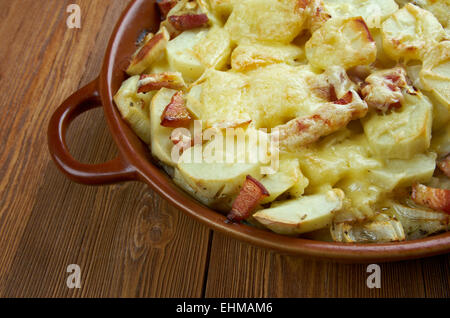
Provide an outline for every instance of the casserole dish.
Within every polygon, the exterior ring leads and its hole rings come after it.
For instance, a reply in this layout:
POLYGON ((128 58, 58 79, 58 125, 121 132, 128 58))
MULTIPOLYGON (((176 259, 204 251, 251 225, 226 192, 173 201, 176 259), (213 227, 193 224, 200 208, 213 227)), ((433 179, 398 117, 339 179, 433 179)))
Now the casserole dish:
POLYGON ((48 135, 50 153, 58 167, 71 179, 80 183, 97 185, 134 180, 143 181, 180 210, 212 228, 242 241, 284 253, 350 262, 380 262, 418 258, 450 252, 450 232, 420 240, 383 244, 349 244, 324 242, 292 237, 283 236, 243 224, 230 224, 226 222, 226 217, 202 205, 175 185, 169 176, 159 168, 148 150, 122 118, 113 101, 113 97, 118 90, 126 75, 124 71, 134 50, 134 43, 144 29, 155 31, 159 27, 160 18, 155 6, 155 1, 143 0, 133 0, 121 17, 114 31, 108 46, 100 76, 67 99, 55 113, 50 121, 48 135), (70 155, 65 140, 65 134, 70 123, 77 115, 101 104, 108 124, 120 152, 117 158, 104 164, 92 165, 79 163, 70 155))

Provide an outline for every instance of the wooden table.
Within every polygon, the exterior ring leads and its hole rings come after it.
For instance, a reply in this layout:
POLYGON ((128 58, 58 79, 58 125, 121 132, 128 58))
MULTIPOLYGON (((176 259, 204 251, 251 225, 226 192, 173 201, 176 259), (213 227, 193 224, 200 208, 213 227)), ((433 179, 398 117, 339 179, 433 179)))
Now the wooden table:
MULTIPOLYGON (((366 265, 351 265, 335 264, 286 256, 250 246, 213 232, 170 206, 144 184, 132 183, 101 187, 89 187, 72 183, 57 170, 47 151, 46 130, 50 116, 66 97, 96 77, 99 72, 109 36, 127 1, 115 0, 0 0, 0 110, 0 135, 1 139, 0 168, 0 296, 75 297, 291 297, 449 297, 450 255, 394 264, 381 264, 382 289, 369 289, 366 285, 366 265), (79 4, 82 12, 82 29, 68 29, 66 7, 73 2, 79 4), (81 267, 82 289, 69 289, 66 284, 68 264, 77 264, 81 267)), ((116 151, 100 109, 81 116, 70 129, 69 144, 75 157, 85 162, 98 163, 114 157, 116 151)))

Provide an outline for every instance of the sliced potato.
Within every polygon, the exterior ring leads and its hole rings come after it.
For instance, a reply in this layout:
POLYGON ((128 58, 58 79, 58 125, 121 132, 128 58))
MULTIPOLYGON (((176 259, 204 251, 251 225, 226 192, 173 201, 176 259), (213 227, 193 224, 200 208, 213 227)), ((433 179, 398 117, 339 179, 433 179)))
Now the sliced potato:
POLYGON ((169 166, 175 166, 176 164, 172 159, 171 153, 174 145, 170 138, 173 131, 173 128, 163 127, 161 124, 161 117, 166 107, 171 101, 172 98, 177 91, 169 89, 163 88, 156 94, 152 100, 150 108, 151 136, 151 148, 153 156, 169 166))
POLYGON ((376 62, 381 66, 384 68, 391 68, 395 66, 396 62, 390 58, 390 57, 385 51, 383 45, 383 38, 382 34, 381 29, 377 28, 375 29, 371 29, 371 33, 373 37, 376 44, 377 50, 377 58, 376 62))
MULTIPOLYGON (((311 34, 323 26, 328 20, 332 18, 332 16, 328 9, 325 5, 323 0, 312 0, 304 1, 302 0, 297 3, 303 7, 304 5, 308 16, 307 23, 307 28, 311 34)), ((301 35, 308 35, 305 32, 301 35)))
POLYGON ((219 123, 236 121, 238 122, 252 120, 245 108, 247 106, 244 100, 245 89, 248 85, 248 79, 240 73, 224 72, 208 69, 205 73, 201 85, 201 89, 192 87, 190 96, 194 97, 194 95, 199 94, 195 99, 200 103, 190 103, 188 98, 188 107, 196 108, 194 113, 199 115, 206 126, 211 127, 219 123))
POLYGON ((450 153, 450 125, 445 126, 445 127, 434 133, 432 138, 431 145, 430 149, 438 154, 439 158, 445 156, 450 153))
POLYGON ((408 160, 395 159, 387 161, 384 168, 371 170, 369 173, 369 177, 372 182, 377 185, 388 191, 391 191, 399 187, 406 187, 411 186, 414 182, 424 183, 428 182, 432 177, 436 167, 436 159, 437 157, 435 153, 430 153, 426 154, 418 154, 408 160))
POLYGON ((450 14, 449 16, 450 8, 450 1, 448 0, 414 0, 414 3, 421 7, 422 8, 429 11, 437 18, 444 28, 446 28, 450 27, 450 14))
POLYGON ((172 71, 178 71, 182 73, 186 81, 194 81, 200 77, 205 70, 205 67, 198 58, 195 52, 195 47, 207 36, 208 32, 206 29, 197 29, 183 32, 178 36, 167 43, 167 59, 172 71))
POLYGON ((238 0, 209 0, 210 4, 213 11, 217 14, 224 20, 228 19, 233 9, 234 5, 238 0))
MULTIPOLYGON (((227 150, 222 150, 210 151, 209 146, 213 146, 212 141, 202 147, 202 145, 197 145, 185 151, 180 158, 178 164, 178 168, 186 181, 199 195, 210 198, 232 197, 237 195, 247 176, 250 175, 256 179, 260 179, 261 175, 259 162, 253 162, 246 160, 241 163, 237 160, 241 155, 239 150, 232 154, 234 158, 233 162, 227 163, 225 159, 227 155, 227 150)), ((243 149, 238 145, 236 149, 243 149)), ((244 157, 248 155, 244 154, 244 157)))
POLYGON ((201 195, 189 185, 179 170, 179 169, 175 168, 173 178, 174 182, 186 192, 192 196, 203 204, 211 208, 224 212, 230 212, 232 202, 232 198, 224 198, 206 197, 201 195))
POLYGON ((245 1, 237 1, 225 27, 231 36, 234 43, 251 42, 259 41, 266 42, 276 42, 288 44, 300 33, 307 18, 307 14, 303 8, 298 7, 297 1, 287 0, 247 0, 245 1))
POLYGON ((382 166, 381 162, 375 159, 370 157, 370 148, 364 135, 354 136, 350 138, 342 140, 337 140, 335 145, 330 140, 337 135, 326 137, 325 142, 309 148, 303 149, 297 154, 300 161, 301 169, 304 175, 308 178, 311 188, 319 187, 324 184, 329 184, 334 185, 340 180, 345 177, 352 177, 357 178, 365 171, 378 168, 382 166))
POLYGON ((285 45, 279 44, 269 45, 253 43, 255 44, 240 44, 233 52, 231 60, 231 63, 233 70, 246 72, 245 71, 272 64, 283 63, 294 65, 297 61, 301 61, 305 59, 305 55, 303 49, 295 45, 285 45))
POLYGON ((306 55, 311 65, 320 69, 327 69, 333 66, 341 66, 347 69, 360 65, 367 65, 375 61, 377 52, 376 45, 366 24, 360 16, 356 18, 349 18, 343 19, 335 18, 327 21, 321 28, 314 32, 311 38, 306 44, 306 55))
POLYGON ((408 60, 420 60, 424 57, 428 50, 440 41, 445 37, 445 31, 437 19, 431 13, 412 4, 408 4, 392 15, 382 24, 383 44, 384 50, 392 59, 397 60, 401 59, 408 60))
POLYGON ((301 172, 298 159, 284 158, 280 160, 280 165, 278 171, 274 174, 263 177, 260 181, 263 186, 268 190, 269 194, 267 198, 263 199, 261 203, 263 204, 271 202, 290 189, 295 187, 294 193, 295 193, 297 197, 301 196, 303 194, 304 190, 308 184, 308 180, 305 178, 301 172))
POLYGON ((428 95, 433 105, 433 133, 437 132, 439 130, 443 129, 450 124, 450 107, 441 103, 440 101, 436 99, 434 95, 429 93, 428 95))
MULTIPOLYGON (((448 63, 444 62, 447 66, 441 64, 439 68, 441 74, 443 78, 439 78, 439 75, 435 74, 431 71, 423 71, 422 63, 412 63, 406 67, 409 79, 411 80, 414 87, 420 90, 429 98, 433 105, 433 123, 432 128, 434 132, 443 128, 450 122, 450 108, 448 102, 443 103, 443 98, 446 88, 448 91, 450 84, 450 60, 446 59, 448 63), (448 78, 446 80, 442 70, 447 69, 448 78), (443 94, 439 94, 439 90, 443 91, 443 94), (425 75, 422 80, 421 75, 425 75), (426 84, 422 83, 429 82, 426 84)), ((448 46, 447 42, 442 42, 436 46, 426 58, 428 69, 432 68, 442 62, 442 56, 437 56, 436 51, 440 51, 440 48, 448 46), (434 56, 434 59, 429 58, 429 56, 434 56)))
POLYGON ((207 68, 223 69, 226 65, 228 61, 231 54, 231 40, 230 36, 226 30, 222 28, 217 26, 213 26, 202 40, 196 44, 194 48, 193 47, 194 52, 201 64, 207 68))
POLYGON ((390 159, 408 159, 417 153, 421 153, 428 149, 430 145, 431 136, 432 114, 432 106, 428 98, 419 92, 415 95, 405 94, 402 108, 398 111, 394 111, 385 115, 374 113, 363 121, 364 130, 370 145, 374 152, 380 157, 390 159))
POLYGON ((253 217, 262 224, 271 230, 279 234, 292 235, 300 234, 315 231, 330 225, 333 218, 334 212, 342 208, 342 203, 345 196, 341 190, 335 189, 325 193, 307 196, 302 197, 298 199, 281 203, 268 209, 262 210, 254 214, 253 217))
POLYGON ((361 16, 370 28, 380 27, 382 22, 390 15, 398 10, 398 4, 393 0, 379 0, 375 1, 371 0, 324 0, 325 7, 333 17, 340 17, 344 18, 361 16))
POLYGON ((201 79, 194 84, 188 97, 188 108, 194 108, 193 113, 201 117, 207 127, 234 127, 230 123, 250 123, 256 128, 272 128, 289 120, 296 114, 301 115, 309 115, 316 105, 324 102, 313 93, 308 84, 308 79, 317 76, 307 65, 293 66, 280 63, 260 68, 243 73, 231 71, 224 72, 211 69, 206 70, 201 79), (190 102, 189 96, 193 98, 190 102))
POLYGON ((425 57, 422 70, 420 73, 421 80, 425 89, 431 91, 438 101, 444 105, 450 110, 450 41, 443 41, 435 46, 425 57))
MULTIPOLYGON (((129 124, 134 131, 146 144, 150 144, 151 140, 150 122, 146 111, 145 100, 139 98, 137 93, 139 78, 139 76, 135 76, 126 80, 114 97, 114 100, 122 116, 129 124)), ((142 96, 146 94, 138 94, 142 96)))
POLYGON ((161 59, 162 55, 163 55, 169 40, 170 40, 170 36, 167 30, 163 27, 157 34, 152 37, 147 37, 146 42, 139 48, 137 52, 133 55, 132 60, 127 70, 127 73, 132 76, 141 74, 147 69, 155 62, 161 59))

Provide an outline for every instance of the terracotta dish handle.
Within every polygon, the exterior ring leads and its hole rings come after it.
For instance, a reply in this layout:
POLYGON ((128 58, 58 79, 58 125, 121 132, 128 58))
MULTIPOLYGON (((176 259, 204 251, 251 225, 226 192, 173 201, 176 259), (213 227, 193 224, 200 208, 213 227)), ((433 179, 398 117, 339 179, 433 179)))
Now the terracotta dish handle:
POLYGON ((53 115, 50 121, 48 131, 49 151, 53 158, 59 169, 75 182, 94 185, 114 183, 136 179, 136 169, 125 160, 122 155, 108 162, 100 164, 83 164, 72 157, 66 144, 65 137, 68 128, 71 122, 78 116, 84 112, 102 105, 98 89, 98 79, 96 79, 69 97, 56 111, 53 115))

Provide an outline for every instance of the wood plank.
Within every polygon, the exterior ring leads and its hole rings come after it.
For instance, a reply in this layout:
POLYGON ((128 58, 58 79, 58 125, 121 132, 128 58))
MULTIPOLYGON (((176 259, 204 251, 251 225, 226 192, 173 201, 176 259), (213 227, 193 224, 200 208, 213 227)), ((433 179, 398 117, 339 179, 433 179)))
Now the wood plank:
MULTIPOLYGON (((50 159, 47 148, 46 131, 49 118, 58 105, 70 94, 96 77, 100 69, 108 38, 127 1, 110 0, 46 1, 23 0, 0 2, 0 41, 9 44, 0 46, 0 84, 2 88, 0 126, 0 170, 3 177, 0 181, 0 296, 66 297, 123 296, 202 296, 210 231, 171 207, 142 183, 130 183, 106 187, 90 187, 74 184, 59 173, 50 159), (79 30, 69 30, 66 26, 66 5, 75 2, 81 6, 83 27, 79 30), (79 264, 82 272, 82 289, 69 290, 66 285, 68 264, 79 264)), ((113 157, 116 151, 100 109, 79 117, 70 130, 68 142, 75 157, 85 162, 102 162, 113 157)))
POLYGON ((366 271, 367 265, 340 264, 314 260, 309 260, 268 251, 242 243, 219 234, 214 234, 212 245, 206 297, 449 297, 450 256, 446 255, 422 260, 384 264, 379 264, 381 268, 381 289, 369 289, 366 284, 369 275, 366 271))

